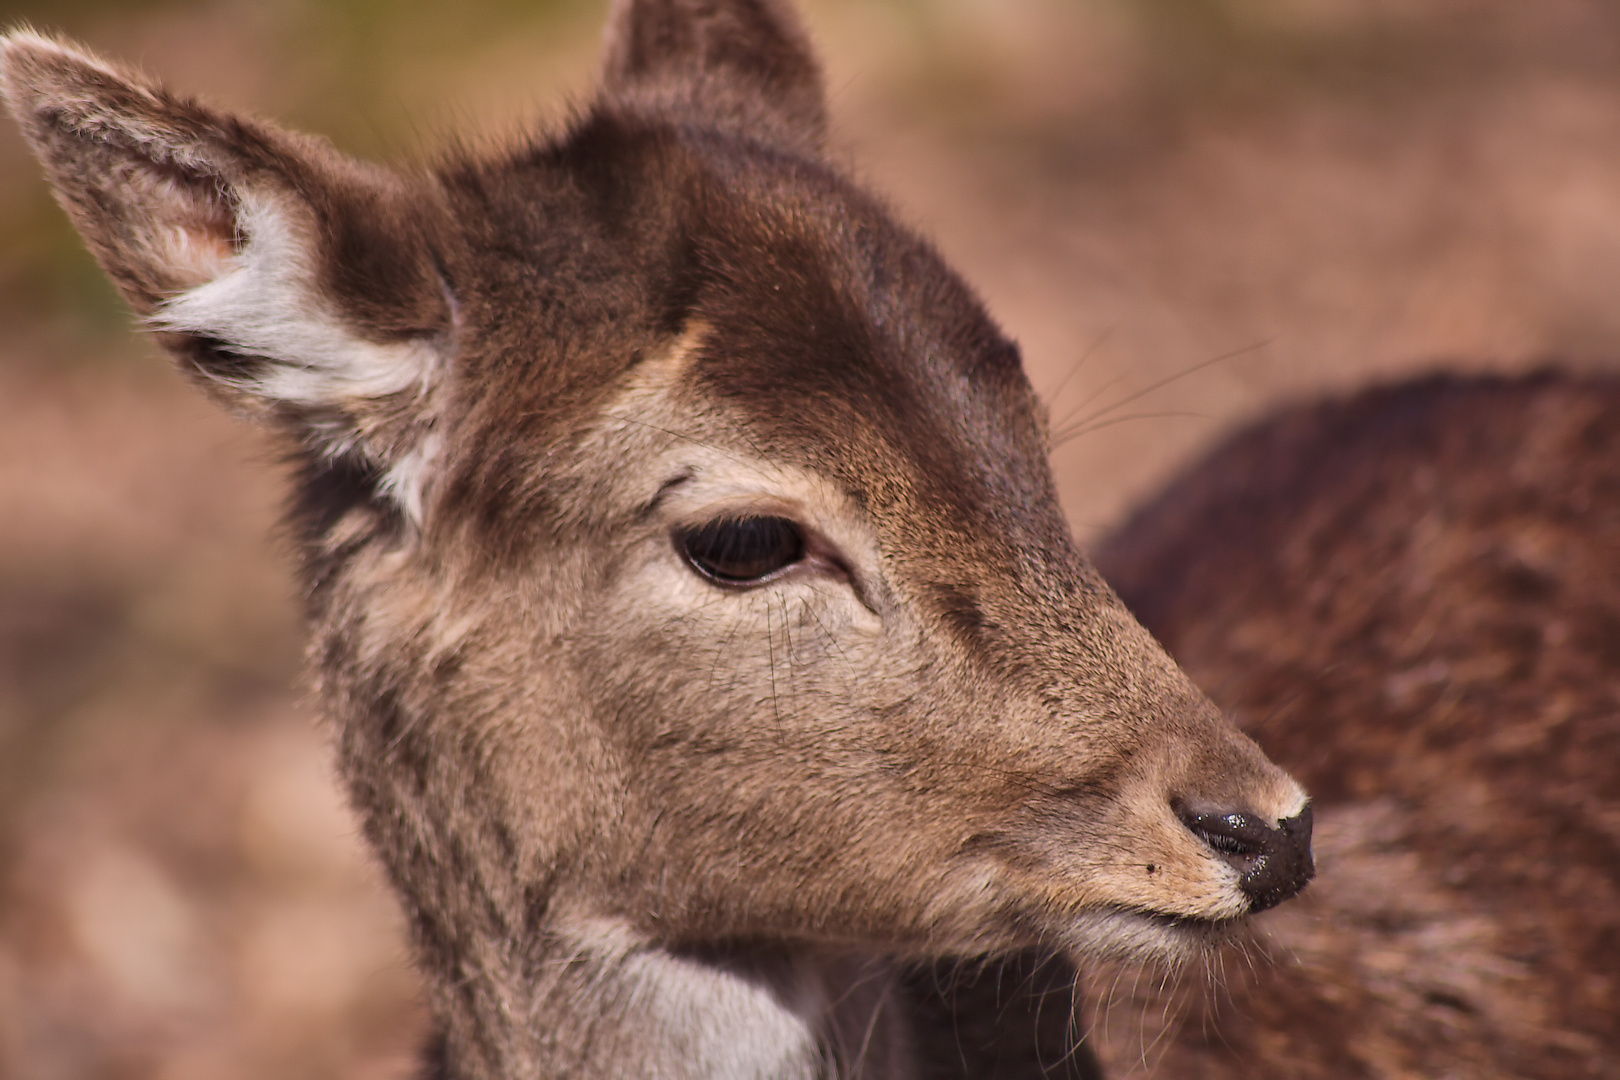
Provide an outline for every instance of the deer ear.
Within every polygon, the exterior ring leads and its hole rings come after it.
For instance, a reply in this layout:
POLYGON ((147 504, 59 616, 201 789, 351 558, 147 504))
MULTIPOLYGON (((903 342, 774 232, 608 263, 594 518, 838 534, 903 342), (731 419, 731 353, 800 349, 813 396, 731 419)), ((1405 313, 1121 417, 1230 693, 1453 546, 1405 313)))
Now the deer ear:
POLYGON ((0 85, 64 206, 104 268, 173 354, 209 389, 242 409, 288 422, 317 450, 329 456, 359 454, 413 511, 420 485, 393 472, 420 459, 431 426, 430 393, 440 370, 453 314, 428 238, 437 204, 397 176, 346 158, 323 142, 212 110, 169 94, 152 82, 66 45, 24 30, 0 39, 0 85))
POLYGON ((605 99, 681 114, 809 150, 819 149, 827 125, 820 71, 803 27, 785 0, 617 0, 609 25, 602 86, 605 99))

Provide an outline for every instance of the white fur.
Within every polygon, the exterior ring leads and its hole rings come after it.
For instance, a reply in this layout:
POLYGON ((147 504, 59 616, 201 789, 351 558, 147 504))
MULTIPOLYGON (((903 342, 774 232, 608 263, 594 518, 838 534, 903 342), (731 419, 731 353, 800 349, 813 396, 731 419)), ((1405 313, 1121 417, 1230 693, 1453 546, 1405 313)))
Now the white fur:
POLYGON ((215 338, 246 354, 279 360, 263 379, 241 388, 272 399, 307 406, 331 406, 351 399, 383 397, 417 387, 425 392, 440 364, 439 351, 424 340, 386 345, 363 340, 342 324, 308 288, 314 276, 304 244, 296 234, 285 212, 267 197, 244 197, 238 221, 247 241, 226 272, 165 302, 149 319, 157 328, 215 338))
POLYGON ((443 441, 437 432, 428 431, 408 450, 386 469, 379 485, 380 492, 400 506, 412 522, 420 526, 423 516, 423 493, 437 461, 443 441))
POLYGON ((789 988, 791 1002, 755 980, 732 974, 717 966, 683 958, 639 940, 630 930, 610 920, 593 919, 576 924, 565 933, 575 948, 573 960, 596 971, 597 992, 614 1001, 617 1014, 627 1019, 616 1027, 632 1036, 611 1050, 615 1067, 634 1069, 620 1074, 659 1080, 807 1080, 819 1074, 821 1061, 816 1030, 827 1003, 814 979, 801 974, 789 988))
MULTIPOLYGON (((206 268, 215 271, 208 280, 167 300, 147 320, 154 328, 215 339, 241 354, 274 360, 257 378, 232 381, 233 388, 273 401, 350 417, 354 404, 412 391, 426 399, 443 370, 444 356, 436 343, 424 340, 384 344, 363 340, 341 321, 310 287, 314 278, 307 247, 286 210, 263 194, 244 194, 237 224, 246 241, 239 252, 206 268)), ((385 467, 381 489, 419 523, 424 486, 440 447, 439 437, 428 431, 409 449, 386 460, 362 443, 349 420, 315 417, 310 421, 328 454, 360 450, 385 467)))

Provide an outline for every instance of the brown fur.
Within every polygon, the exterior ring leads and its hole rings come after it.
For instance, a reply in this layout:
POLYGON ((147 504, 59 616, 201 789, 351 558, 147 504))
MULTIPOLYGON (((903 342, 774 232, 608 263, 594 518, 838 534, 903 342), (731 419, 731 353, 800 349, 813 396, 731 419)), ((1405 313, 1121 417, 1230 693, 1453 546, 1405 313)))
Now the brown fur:
POLYGON ((1620 379, 1548 373, 1521 379, 1439 377, 1285 411, 1241 433, 1159 496, 1104 545, 1097 560, 1136 612, 1260 743, 1311 787, 1318 805, 1320 878, 1307 897, 1267 922, 1277 967, 1230 964, 1231 993, 1210 1011, 1197 1002, 1152 1075, 1199 1077, 1612 1077, 1620 1074, 1620 379))
POLYGON ((1070 1035, 1069 956, 1199 957, 1256 907, 1298 891, 1310 875, 1304 794, 1186 680, 1074 548, 1054 494, 1039 411, 1014 347, 934 252, 823 161, 820 80, 797 21, 774 0, 628 0, 617 7, 600 96, 566 131, 420 174, 353 163, 323 143, 177 98, 147 79, 29 34, 6 43, 5 91, 69 211, 121 288, 207 389, 289 434, 302 472, 296 515, 313 635, 311 662, 351 800, 406 909, 443 1033, 436 1067, 453 1077, 1088 1074, 1090 1060, 1070 1035), (681 531, 744 512, 792 519, 807 555, 752 588, 703 580, 679 551, 681 531), (1231 813, 1289 848, 1288 873, 1256 884, 1282 857, 1220 849, 1202 824, 1231 813))

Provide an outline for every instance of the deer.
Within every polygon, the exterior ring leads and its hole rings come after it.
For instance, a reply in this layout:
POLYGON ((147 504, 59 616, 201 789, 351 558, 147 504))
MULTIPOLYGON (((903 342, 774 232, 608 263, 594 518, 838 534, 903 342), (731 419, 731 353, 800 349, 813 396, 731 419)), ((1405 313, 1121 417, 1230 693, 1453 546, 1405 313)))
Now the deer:
MULTIPOLYGON (((1255 945, 1275 963, 1226 962, 1225 993, 1113 1004, 1118 1022, 1092 1025, 1122 1075, 1258 1080, 1424 1076, 1551 1078, 1614 1076, 1620 1051, 1620 705, 1620 376, 1549 369, 1520 375, 1440 374, 1280 409, 1242 429, 1151 499, 1094 551, 1096 562, 1147 626, 1269 752, 1312 787, 1321 873, 1306 896, 1268 921, 1255 945)), ((1088 972, 1089 996, 1105 1003, 1113 983, 1088 972)))
POLYGON ((622 0, 612 9, 597 92, 567 125, 427 166, 364 163, 315 138, 173 94, 152 78, 26 28, 3 38, 3 92, 67 213, 143 324, 206 395, 283 437, 294 475, 289 520, 310 629, 309 668, 344 790, 404 911, 436 1028, 423 1064, 437 1078, 1097 1076, 1073 1013, 1075 963, 1108 957, 1192 965, 1310 881, 1312 812, 1305 791, 1194 687, 1074 546, 1047 462, 1046 422, 1016 348, 941 256, 830 163, 820 70, 798 16, 777 0, 622 0))

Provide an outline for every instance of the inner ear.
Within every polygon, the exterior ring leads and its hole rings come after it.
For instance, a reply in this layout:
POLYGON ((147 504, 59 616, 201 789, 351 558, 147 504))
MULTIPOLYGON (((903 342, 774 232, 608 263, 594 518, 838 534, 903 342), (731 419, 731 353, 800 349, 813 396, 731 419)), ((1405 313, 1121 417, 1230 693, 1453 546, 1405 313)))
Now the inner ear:
POLYGON ((604 101, 670 115, 685 114, 707 126, 730 128, 750 136, 816 151, 824 140, 827 123, 821 72, 804 28, 789 5, 778 0, 617 0, 609 26, 601 86, 604 101))
POLYGON ((244 240, 238 222, 238 209, 215 178, 194 173, 178 166, 157 167, 149 183, 159 189, 140 201, 155 211, 169 228, 154 233, 162 248, 154 253, 154 262, 167 268, 174 289, 189 289, 228 272, 232 258, 240 252, 244 240))

